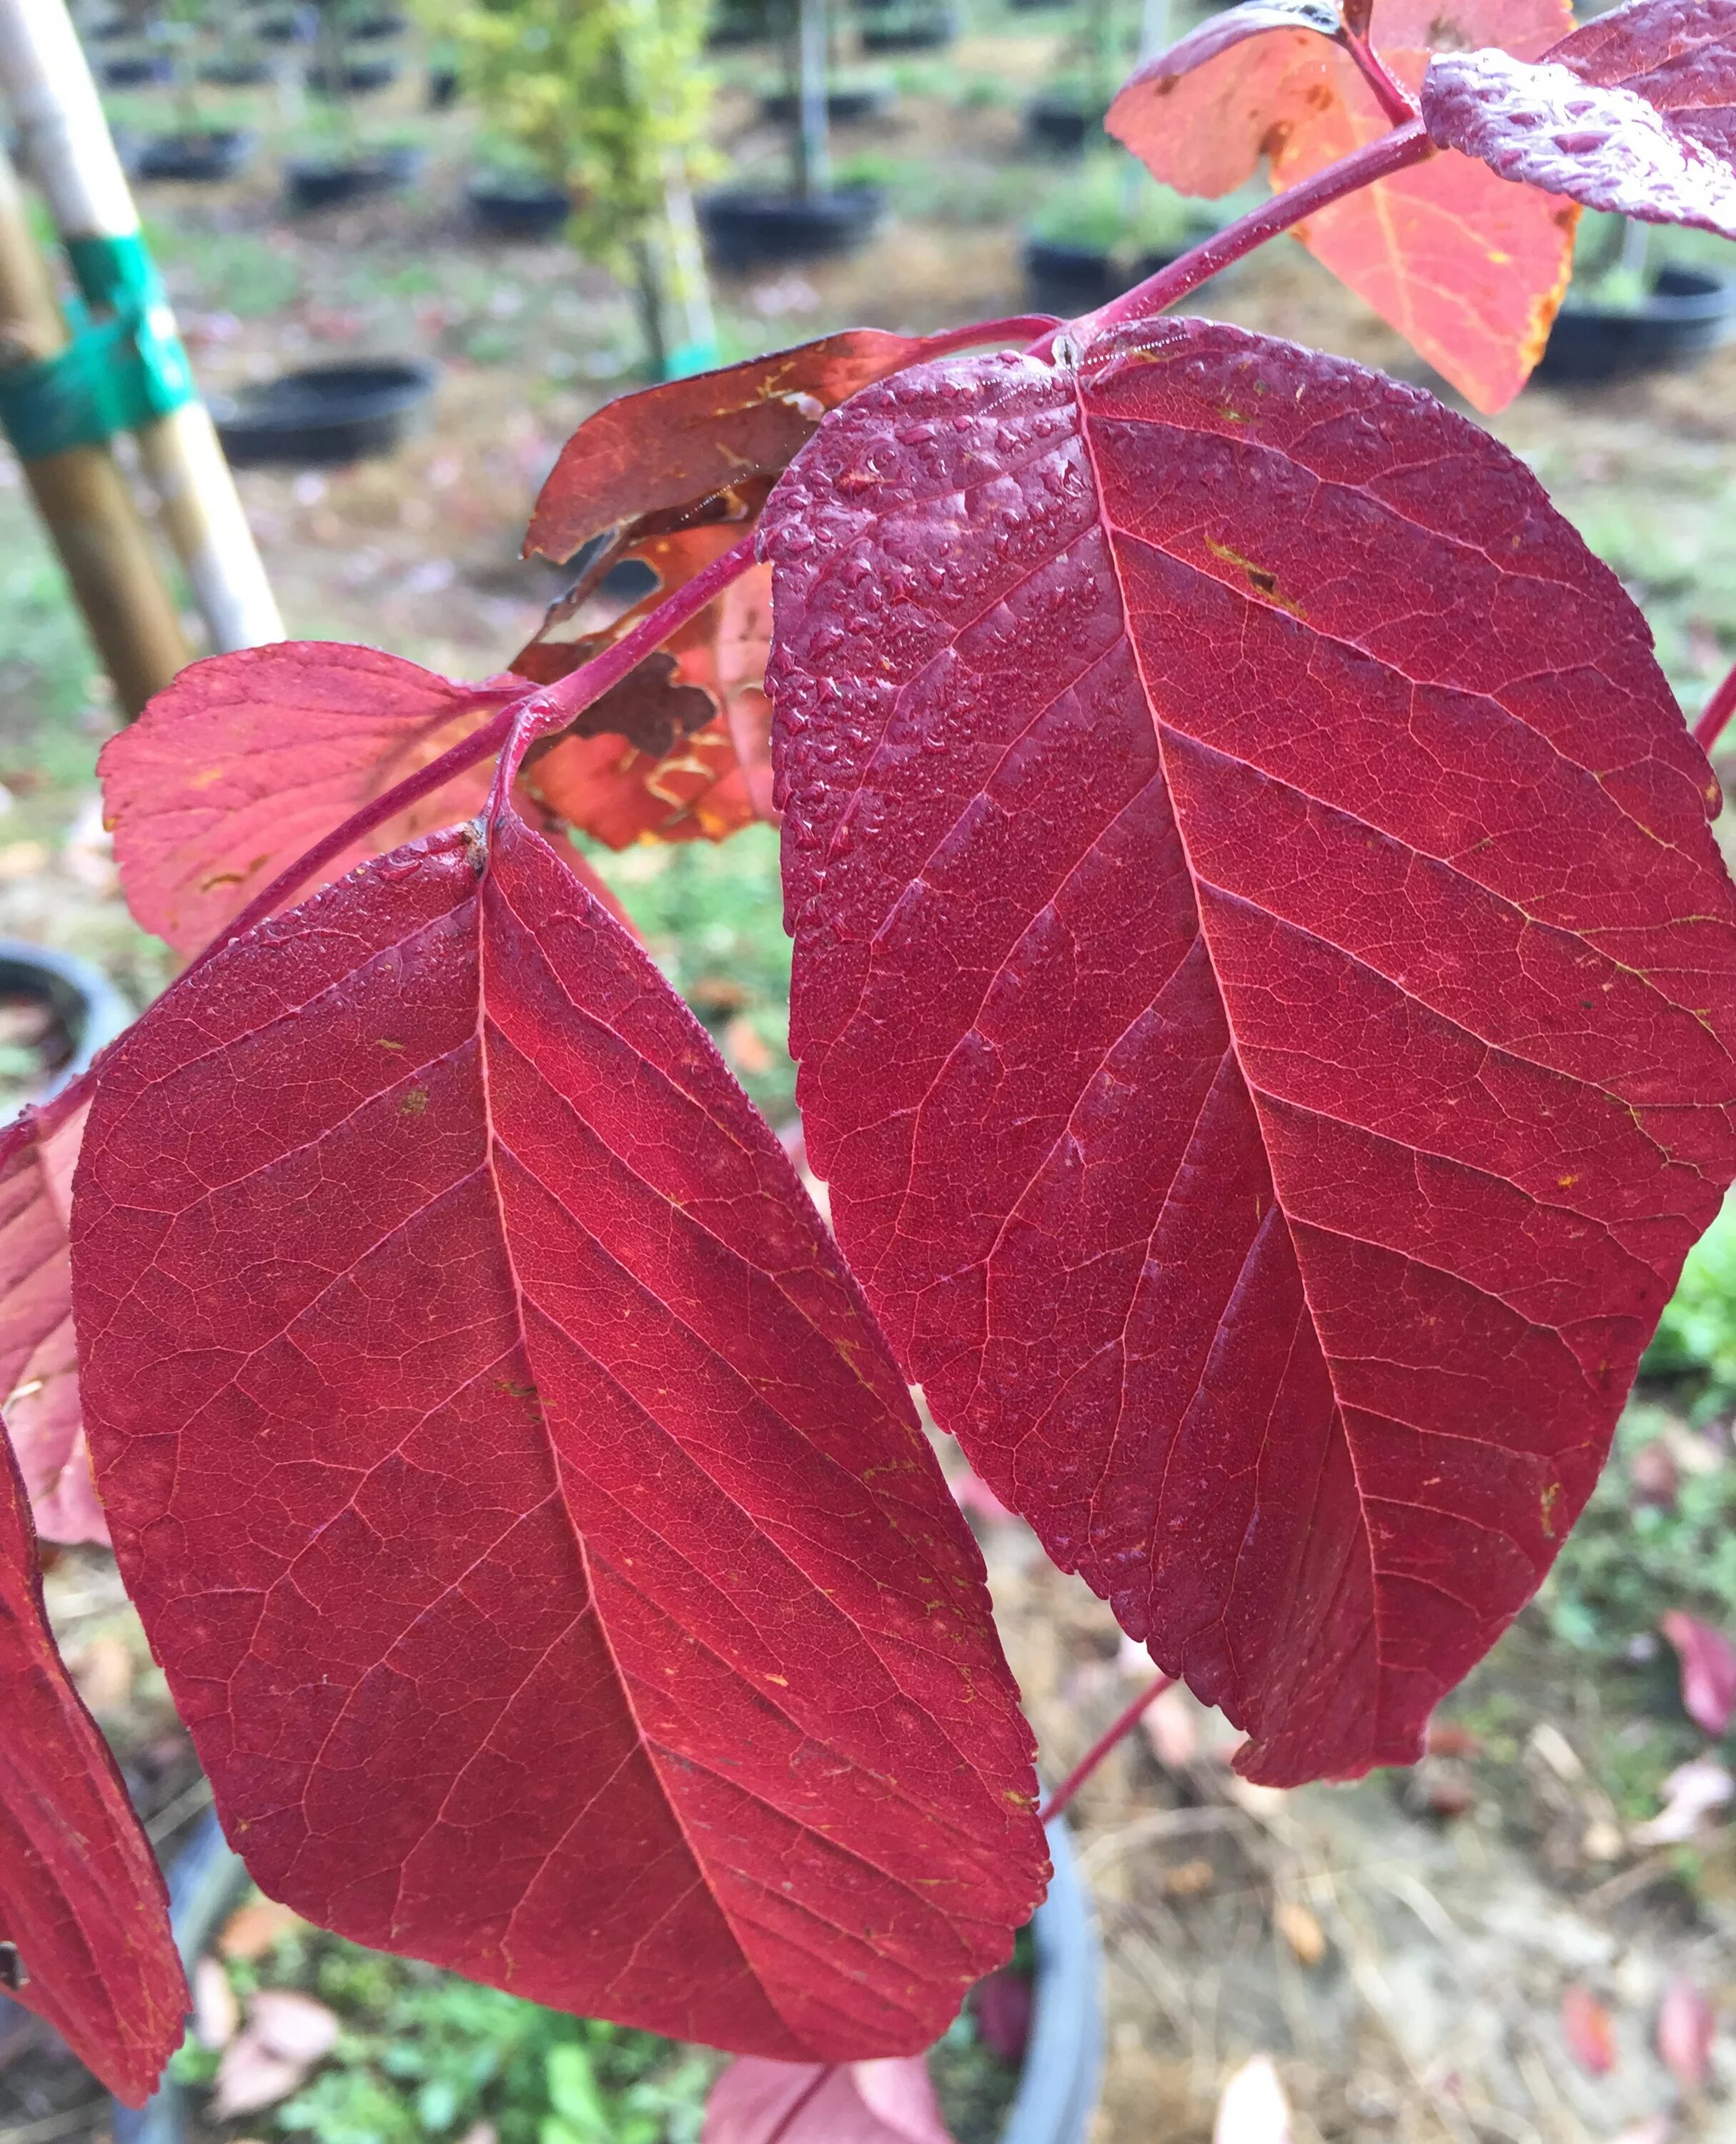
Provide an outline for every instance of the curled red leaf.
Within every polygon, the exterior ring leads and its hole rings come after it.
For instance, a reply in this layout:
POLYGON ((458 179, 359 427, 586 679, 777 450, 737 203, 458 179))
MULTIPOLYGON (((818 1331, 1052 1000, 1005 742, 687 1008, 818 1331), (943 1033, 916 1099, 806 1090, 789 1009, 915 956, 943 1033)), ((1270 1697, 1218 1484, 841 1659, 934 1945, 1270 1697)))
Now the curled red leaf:
POLYGON ((1574 32, 1532 65, 1496 49, 1439 54, 1421 85, 1421 107, 1432 140, 1481 160, 1503 178, 1563 196, 1586 206, 1643 221, 1689 226, 1736 238, 1736 0, 1639 0, 1574 32))
POLYGON ((802 1118, 841 1240, 910 1377, 990 1487, 1110 1602, 1126 1630, 1255 1738, 1240 1767, 1269 1785, 1415 1759, 1429 1712, 1535 1591, 1591 1489, 1634 1367, 1689 1248, 1736 1169, 1736 899, 1707 821, 1719 797, 1625 593, 1505 449, 1429 398, 1357 368, 1199 320, 1163 320, 1106 339, 1076 370, 1024 356, 925 369, 870 390, 824 425, 766 509, 779 622, 771 681, 802 1118))
POLYGON ((1707 1735, 1718 1739, 1727 1732, 1736 1710, 1736 1646, 1721 1632, 1684 1611, 1671 1610, 1660 1617, 1659 1628, 1678 1654, 1681 1669, 1683 1704, 1689 1715, 1707 1735))
POLYGON ((980 1559, 882 1344, 779 1146, 647 958, 511 811, 394 852, 217 954, 152 1008, 117 1055, 93 1103, 75 1206, 74 1273, 87 1420, 122 1571, 236 1844, 264 1889, 325 1926, 581 2012, 776 2057, 841 2059, 928 2044, 980 1974, 1003 1961, 1044 1880, 1029 1735, 994 1636, 980 1559))
POLYGON ((81 2061, 128 2105, 141 2105, 180 2040, 191 1998, 171 1934, 165 1887, 111 1754, 65 1671, 46 1619, 24 1485, 0 1431, 0 1719, 4 1720, 6 1786, 0 1796, 0 1943, 10 1950, 7 1987, 17 2000, 57 2027, 81 2061))

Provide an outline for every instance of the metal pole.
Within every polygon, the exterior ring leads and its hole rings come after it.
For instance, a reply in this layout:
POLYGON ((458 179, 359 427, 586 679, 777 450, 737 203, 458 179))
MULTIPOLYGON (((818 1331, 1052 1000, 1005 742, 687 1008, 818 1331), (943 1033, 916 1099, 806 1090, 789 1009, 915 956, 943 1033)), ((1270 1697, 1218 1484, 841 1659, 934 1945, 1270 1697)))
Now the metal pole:
MULTIPOLYGON (((190 657, 178 613, 124 475, 104 445, 81 445, 20 461, 39 514, 56 547, 90 633, 126 713, 135 716, 154 693, 166 685, 190 657)), ((11 159, 0 151, 0 364, 52 358, 68 340, 66 324, 33 234, 11 159)))
MULTIPOLYGON (((0 0, 0 83, 17 121, 25 163, 45 194, 63 241, 136 239, 140 223, 88 66, 63 0, 0 0)), ((143 427, 137 434, 141 459, 160 499, 164 529, 181 559, 214 648, 227 650, 285 638, 282 622, 207 409, 196 400, 143 427)), ((159 324, 172 333, 171 315, 159 324)))

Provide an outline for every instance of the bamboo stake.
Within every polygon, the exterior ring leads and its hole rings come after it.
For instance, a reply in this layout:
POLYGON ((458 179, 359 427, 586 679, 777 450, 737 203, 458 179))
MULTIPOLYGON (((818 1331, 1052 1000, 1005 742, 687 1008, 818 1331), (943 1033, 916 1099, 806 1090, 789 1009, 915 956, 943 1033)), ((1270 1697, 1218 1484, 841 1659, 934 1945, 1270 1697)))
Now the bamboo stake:
MULTIPOLYGON (((136 238, 140 223, 88 65, 63 0, 0 0, 0 85, 12 108, 30 172, 43 189, 63 241, 136 238)), ((285 638, 283 624, 207 409, 196 400, 139 430, 141 460, 160 498, 164 528, 181 559, 215 649, 227 650, 285 638)), ((171 333, 174 323, 165 305, 161 327, 171 333)))
MULTIPOLYGON (((179 617, 125 477, 106 446, 81 445, 21 463, 39 514, 55 545, 84 618, 123 709, 131 717, 184 666, 190 657, 179 617)), ((13 165, 0 150, 0 362, 35 361, 56 355, 67 341, 66 324, 30 226, 13 165)))

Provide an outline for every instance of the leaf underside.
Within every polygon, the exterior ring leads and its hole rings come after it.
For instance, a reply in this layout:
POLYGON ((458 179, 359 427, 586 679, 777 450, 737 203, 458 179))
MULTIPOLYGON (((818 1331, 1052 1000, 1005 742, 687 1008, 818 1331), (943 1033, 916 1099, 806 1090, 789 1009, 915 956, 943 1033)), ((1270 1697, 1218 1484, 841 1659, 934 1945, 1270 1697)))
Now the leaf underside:
POLYGON ((5 1722, 5 1791, 0 1794, 0 1941, 15 1948, 20 1977, 16 1998, 56 2027, 81 2061, 129 2105, 142 2103, 181 2038, 189 1997, 171 1934, 165 1887, 112 1756, 64 1670, 43 1611, 36 1546, 22 1478, 0 1431, 0 1719, 5 1722))
POLYGON ((1591 1488, 1642 1345, 1735 1164, 1736 901, 1706 824, 1716 797, 1629 601, 1506 450, 1415 390, 1230 328, 1165 320, 1099 345, 1078 375, 1025 357, 921 370, 871 390, 824 425, 766 509, 780 634, 771 665, 803 1120, 841 1243, 906 1370, 991 1487, 1112 1603, 1124 1627, 1253 1735, 1243 1769, 1276 1784, 1414 1759, 1426 1715, 1530 1596, 1591 1488))
MULTIPOLYGON (((1577 211, 1554 196, 1506 183, 1475 159, 1447 152, 1352 195, 1299 226, 1295 236, 1481 409, 1499 410, 1520 390, 1540 355, 1570 277, 1577 211)), ((1269 27, 1263 7, 1250 14, 1239 38, 1228 33, 1238 10, 1205 25, 1175 52, 1143 67, 1114 100, 1108 127, 1161 179, 1186 191, 1218 195, 1243 183, 1267 156, 1274 190, 1283 191, 1391 131, 1391 123, 1348 54, 1304 29, 1269 27)), ((1571 24, 1567 0, 1381 0, 1373 14, 1373 37, 1390 69, 1414 92, 1424 77, 1431 47, 1494 44, 1531 56, 1571 24)))
POLYGON ((321 1924, 558 2006, 749 2052, 831 2061, 926 2045, 1032 1908, 1045 1872, 1026 1730, 992 1630, 980 1565, 881 1342, 779 1148, 648 959, 509 811, 489 832, 439 835, 393 854, 227 949, 144 1017, 107 1077, 92 1112, 75 1204, 74 1281, 88 1422, 123 1574, 212 1783, 226 1829, 263 1888, 321 1924))
POLYGON ((1649 221, 1689 226, 1736 239, 1736 0, 1653 0, 1620 9, 1575 32, 1533 66, 1492 51, 1441 54, 1422 85, 1422 110, 1434 141, 1481 159, 1505 179, 1549 191, 1595 209, 1649 221))

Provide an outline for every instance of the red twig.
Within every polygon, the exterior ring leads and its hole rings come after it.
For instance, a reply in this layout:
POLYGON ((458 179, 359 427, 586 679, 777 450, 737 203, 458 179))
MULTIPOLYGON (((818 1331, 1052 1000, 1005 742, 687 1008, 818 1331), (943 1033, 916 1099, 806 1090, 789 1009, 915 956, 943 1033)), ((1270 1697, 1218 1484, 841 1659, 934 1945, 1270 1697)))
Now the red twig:
POLYGON ((1039 1812, 1039 1820, 1046 1824, 1064 1810, 1110 1752, 1129 1733, 1154 1700, 1175 1683, 1176 1677, 1162 1675, 1133 1700, 1045 1801, 1039 1812))
MULTIPOLYGON (((471 767, 510 747, 513 772, 530 742, 567 723, 601 697, 753 563, 756 537, 751 533, 681 588, 613 647, 550 687, 527 688, 469 737, 365 806, 316 844, 269 885, 190 963, 183 975, 193 973, 228 944, 267 918, 344 850, 471 767)), ((484 688, 478 699, 496 697, 496 688, 484 688)))
POLYGON ((1074 325, 1082 345, 1109 327, 1153 316, 1190 294, 1214 275, 1305 219, 1369 185, 1427 160, 1436 151, 1421 120, 1416 118, 1378 141, 1358 149, 1228 226, 1133 289, 1074 325))
POLYGON ((1694 730, 1694 739, 1709 755, 1733 714, 1736 714, 1736 668, 1733 669, 1712 695, 1694 730))
POLYGON ((1342 40, 1388 119, 1396 127, 1402 127, 1419 118, 1416 102, 1388 69, 1364 33, 1360 33, 1347 22, 1342 40))

